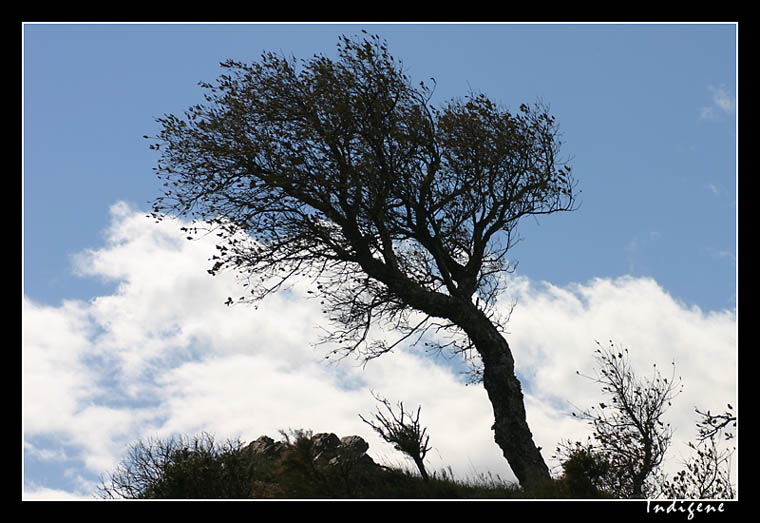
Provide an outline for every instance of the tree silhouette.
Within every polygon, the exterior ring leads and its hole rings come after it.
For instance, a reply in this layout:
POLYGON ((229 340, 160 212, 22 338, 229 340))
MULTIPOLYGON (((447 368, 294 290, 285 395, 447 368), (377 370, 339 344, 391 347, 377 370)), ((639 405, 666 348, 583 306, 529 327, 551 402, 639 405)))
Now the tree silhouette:
POLYGON ((599 384, 606 397, 604 401, 573 415, 589 421, 593 428, 592 438, 586 443, 561 443, 558 449, 558 457, 573 458, 583 456, 596 465, 594 477, 591 482, 598 492, 625 498, 641 498, 653 492, 656 487, 655 478, 671 441, 672 431, 669 424, 665 423, 662 418, 671 405, 672 400, 682 389, 680 378, 675 378, 674 369, 670 379, 662 375, 654 364, 651 378, 638 376, 632 367, 627 348, 618 349, 611 340, 609 346, 602 346, 598 341, 595 356, 598 366, 595 376, 588 378, 599 384))
POLYGON ((641 377, 633 370, 627 349, 618 349, 611 340, 608 347, 599 346, 595 353, 597 364, 596 375, 588 378, 601 385, 606 400, 572 415, 588 421, 593 426, 593 432, 586 442, 560 442, 555 457, 562 461, 563 478, 573 493, 582 497, 653 498, 733 498, 735 491, 731 479, 731 461, 735 448, 725 449, 720 446, 720 439, 732 440, 737 426, 737 417, 729 403, 727 411, 717 414, 695 408, 699 418, 696 424, 698 435, 696 441, 686 443, 694 454, 683 462, 684 468, 669 478, 662 468, 663 459, 671 443, 672 429, 662 418, 683 388, 680 377, 675 378, 675 363, 670 379, 662 375, 654 364, 652 377, 641 377))
POLYGON ((403 402, 399 402, 397 406, 399 411, 398 416, 394 411, 389 401, 374 394, 373 397, 386 408, 387 415, 378 407, 375 416, 375 420, 367 420, 360 413, 359 417, 387 442, 393 444, 395 448, 410 457, 414 462, 424 480, 428 482, 429 476, 424 465, 424 459, 430 449, 428 445, 430 436, 426 434, 427 428, 421 428, 419 421, 421 406, 419 406, 415 416, 404 410, 403 402))
POLYGON ((158 119, 161 129, 151 147, 162 152, 156 170, 166 189, 155 202, 152 215, 159 220, 169 214, 193 218, 187 237, 212 233, 220 237, 210 274, 230 268, 245 277, 249 294, 233 301, 254 302, 279 289, 295 276, 310 278, 333 328, 323 341, 333 343, 335 355, 354 354, 369 361, 407 340, 415 343, 432 330, 453 336, 443 345, 459 351, 476 351, 482 367, 482 381, 493 407, 495 439, 522 485, 546 481, 551 477, 527 426, 521 387, 495 305, 503 285, 502 273, 511 267, 506 255, 515 240, 515 229, 520 218, 573 209, 574 193, 570 167, 558 159, 560 143, 556 121, 542 104, 522 105, 515 115, 475 92, 435 108, 429 105, 434 88, 422 82, 414 86, 378 36, 339 39, 337 60, 320 55, 301 62, 267 52, 251 65, 229 59, 215 84, 203 83, 206 103, 190 107, 182 117, 167 115, 158 119), (393 327, 401 335, 393 343, 377 338, 372 327, 393 327))

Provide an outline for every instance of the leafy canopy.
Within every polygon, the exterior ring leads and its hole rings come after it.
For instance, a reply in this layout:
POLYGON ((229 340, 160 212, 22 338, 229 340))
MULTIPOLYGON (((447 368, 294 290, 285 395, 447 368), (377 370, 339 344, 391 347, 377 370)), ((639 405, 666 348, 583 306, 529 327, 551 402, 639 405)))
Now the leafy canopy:
POLYGON ((405 338, 434 326, 457 329, 451 310, 467 302, 489 310, 501 289, 498 274, 510 268, 506 255, 514 240, 513 233, 520 217, 570 210, 574 202, 571 168, 557 160, 560 144, 556 122, 543 105, 522 105, 515 115, 478 93, 434 107, 430 103, 434 88, 422 82, 414 86, 397 60, 389 55, 385 42, 373 35, 355 39, 341 37, 337 60, 320 55, 301 62, 267 52, 251 65, 229 60, 222 64, 224 72, 214 84, 204 83, 206 103, 190 107, 182 117, 167 115, 157 120, 162 127, 152 148, 162 151, 156 173, 164 180, 165 194, 155 201, 153 216, 159 219, 170 213, 195 219, 189 235, 215 233, 221 238, 210 274, 230 267, 246 276, 250 294, 240 300, 255 301, 282 287, 294 275, 311 277, 336 329, 327 336, 346 353, 360 350, 368 359, 392 348, 368 336, 372 323, 386 322, 405 333, 405 338))

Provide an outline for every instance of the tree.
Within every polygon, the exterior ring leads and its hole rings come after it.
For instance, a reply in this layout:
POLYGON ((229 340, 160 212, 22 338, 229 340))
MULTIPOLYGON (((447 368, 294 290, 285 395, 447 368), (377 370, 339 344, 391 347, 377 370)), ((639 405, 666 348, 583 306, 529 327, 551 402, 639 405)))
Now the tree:
POLYGON ((367 360, 380 356, 406 340, 418 341, 432 329, 454 335, 449 345, 453 350, 476 351, 482 366, 482 381, 493 407, 495 439, 522 485, 549 480, 549 471, 537 449, 526 420, 522 390, 495 305, 503 285, 502 273, 511 268, 506 255, 515 240, 515 230, 520 218, 571 210, 575 201, 570 167, 559 160, 558 126, 543 104, 522 105, 516 115, 499 107, 484 95, 474 93, 436 108, 429 104, 434 89, 423 82, 414 86, 378 36, 339 40, 337 61, 322 55, 300 62, 268 52, 251 65, 229 59, 215 84, 203 83, 206 103, 190 107, 182 117, 167 115, 158 119, 161 129, 151 147, 161 152, 156 174, 164 181, 165 193, 154 202, 152 215, 159 220, 170 214, 194 219, 187 236, 214 233, 220 237, 210 274, 231 268, 243 276, 250 293, 234 301, 255 302, 285 286, 295 276, 310 278, 333 327, 323 341, 334 345, 331 353, 341 356, 354 354, 367 360), (392 344, 374 336, 374 326, 394 327, 401 336, 392 344))
POLYGON ((592 463, 593 467, 584 469, 596 491, 603 494, 626 498, 643 498, 657 489, 656 477, 670 443, 672 435, 671 426, 661 420, 671 404, 671 400, 681 391, 680 378, 675 379, 674 371, 669 380, 661 374, 654 364, 652 378, 639 378, 632 367, 627 349, 619 350, 611 340, 609 347, 604 347, 597 342, 598 349, 594 352, 598 367, 596 376, 588 378, 601 385, 606 400, 576 415, 592 424, 593 430, 592 438, 586 443, 561 443, 557 455, 571 462, 592 463))
POLYGON ((426 435, 427 428, 421 428, 419 422, 421 406, 419 406, 415 416, 404 410, 403 402, 398 403, 399 415, 395 414, 388 400, 372 394, 376 400, 382 404, 388 412, 390 419, 378 407, 375 421, 369 420, 360 415, 358 416, 387 442, 393 444, 395 448, 410 457, 417 467, 422 477, 426 481, 430 480, 424 464, 424 459, 430 449, 428 445, 430 436, 426 435))

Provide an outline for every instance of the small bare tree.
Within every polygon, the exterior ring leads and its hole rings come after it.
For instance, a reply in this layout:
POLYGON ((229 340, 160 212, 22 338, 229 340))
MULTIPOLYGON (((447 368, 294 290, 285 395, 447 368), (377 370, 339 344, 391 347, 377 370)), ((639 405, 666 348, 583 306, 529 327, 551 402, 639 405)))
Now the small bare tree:
POLYGON ((599 366, 596 377, 584 376, 602 385, 601 390, 609 399, 576 415, 588 421, 593 427, 593 434, 587 443, 562 443, 557 450, 557 457, 568 459, 581 454, 593 458, 592 463, 604 463, 596 477, 588 478, 599 493, 625 498, 641 498, 652 492, 653 486, 652 480, 658 471, 671 440, 672 432, 669 425, 661 421, 672 400, 681 390, 680 378, 674 380, 674 371, 670 379, 662 376, 654 364, 652 378, 639 378, 633 370, 627 349, 618 350, 611 340, 608 348, 599 344, 594 356, 599 366))
POLYGON ((424 465, 424 458, 431 447, 428 447, 429 437, 426 433, 427 428, 421 428, 419 422, 421 406, 419 405, 415 416, 404 410, 403 402, 398 402, 399 415, 395 413, 389 401, 373 393, 373 397, 385 407, 390 418, 383 414, 379 406, 375 415, 375 421, 368 420, 359 415, 362 420, 369 425, 387 442, 393 444, 395 448, 410 457, 414 462, 424 480, 428 482, 429 478, 424 465))

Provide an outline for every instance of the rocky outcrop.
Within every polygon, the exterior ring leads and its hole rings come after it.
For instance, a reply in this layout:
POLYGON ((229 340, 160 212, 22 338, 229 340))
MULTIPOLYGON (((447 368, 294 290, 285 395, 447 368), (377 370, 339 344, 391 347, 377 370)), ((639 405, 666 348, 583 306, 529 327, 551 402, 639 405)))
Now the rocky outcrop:
POLYGON ((358 454, 363 455, 365 454, 369 447, 368 443, 364 439, 359 436, 352 435, 341 438, 341 444, 343 448, 350 452, 358 454))
POLYGON ((265 435, 258 438, 245 447, 244 452, 251 456, 261 456, 269 458, 275 458, 280 456, 286 445, 282 442, 276 442, 271 438, 265 435))
MULTIPOLYGON (((366 453, 370 445, 361 437, 357 435, 351 435, 340 438, 334 433, 319 433, 307 436, 310 440, 314 460, 334 465, 344 462, 358 463, 363 465, 380 467, 366 453)), ((262 435, 245 447, 244 452, 253 457, 262 457, 275 459, 279 458, 288 447, 288 443, 283 441, 276 441, 266 435, 262 435)))
POLYGON ((264 434, 244 447, 243 452, 250 459, 255 475, 251 487, 251 498, 313 497, 355 497, 363 491, 372 492, 371 485, 384 484, 383 479, 388 473, 385 468, 378 464, 366 453, 370 445, 360 436, 352 435, 339 438, 335 433, 321 433, 313 434, 309 431, 295 431, 291 437, 284 434, 284 440, 277 442, 264 434))
POLYGON ((333 433, 318 433, 311 436, 311 441, 314 454, 314 459, 321 459, 329 462, 332 459, 338 455, 341 444, 341 440, 333 433))

